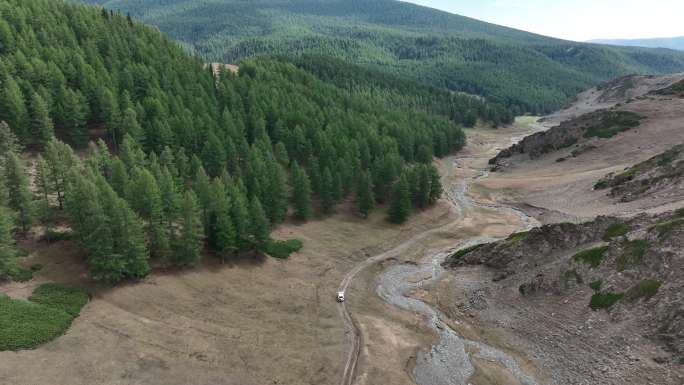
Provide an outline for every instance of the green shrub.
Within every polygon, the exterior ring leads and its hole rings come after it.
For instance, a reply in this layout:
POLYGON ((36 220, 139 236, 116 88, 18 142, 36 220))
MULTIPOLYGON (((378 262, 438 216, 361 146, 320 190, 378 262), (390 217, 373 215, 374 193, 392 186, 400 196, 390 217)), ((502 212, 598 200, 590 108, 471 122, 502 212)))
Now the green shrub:
POLYGON ((596 293, 591 297, 590 306, 593 310, 605 309, 609 308, 619 301, 624 297, 624 293, 616 293, 608 292, 606 293, 596 293))
POLYGON ((601 290, 602 284, 602 280, 597 280, 590 283, 589 286, 593 291, 598 292, 601 290))
POLYGON ((17 300, 6 297, 0 297, 0 343, 0 351, 27 349, 34 348, 63 334, 71 324, 73 317, 62 310, 22 300, 17 300))
POLYGON ((9 350, 31 349, 56 338, 64 333, 72 323, 73 319, 79 315, 81 309, 88 302, 89 296, 79 289, 74 287, 58 284, 44 284, 36 289, 28 301, 12 299, 6 296, 0 296, 0 351, 9 350))
POLYGON ((574 255, 573 258, 574 260, 583 262, 589 264, 593 268, 598 267, 601 263, 605 254, 609 249, 608 245, 596 248, 585 250, 574 255))
POLYGON ((62 232, 56 231, 52 229, 47 229, 42 238, 44 242, 53 243, 63 241, 67 241, 75 239, 75 234, 71 231, 62 232))
POLYGON ((586 130, 584 134, 584 138, 589 138, 596 137, 604 139, 610 138, 621 132, 623 132, 640 125, 641 116, 635 113, 623 111, 611 111, 609 112, 604 112, 599 123, 593 125, 586 130))
POLYGON ((633 241, 627 241, 623 243, 623 253, 616 258, 616 267, 618 271, 622 271, 640 264, 646 251, 650 248, 651 242, 644 240, 635 240, 633 241))
POLYGON ((89 300, 89 296, 79 288, 67 285, 54 283, 48 283, 40 286, 34 290, 29 300, 36 303, 62 310, 74 317, 78 316, 82 308, 86 305, 89 300))
POLYGON ((679 218, 661 223, 659 223, 653 227, 657 231, 660 238, 664 238, 675 230, 684 227, 684 218, 679 218))
POLYGON ((7 274, 13 281, 20 282, 26 282, 30 281, 33 277, 33 272, 32 270, 17 266, 12 266, 7 270, 7 274))
POLYGON ((583 279, 575 269, 570 270, 566 271, 561 275, 561 281, 564 287, 568 287, 567 286, 570 281, 573 281, 579 284, 583 284, 583 279))
POLYGON ((629 289, 625 294, 625 299, 632 301, 636 301, 643 298, 643 299, 647 300, 651 298, 656 295, 658 291, 662 284, 660 281, 654 280, 643 280, 635 286, 629 289))
POLYGON ((682 365, 684 365, 684 355, 681 355, 679 358, 679 363, 682 365))
POLYGON ((679 218, 684 218, 684 208, 682 208, 675 211, 675 216, 679 218))
POLYGON ((609 226, 606 230, 603 237, 604 241, 609 241, 615 237, 622 236, 630 232, 631 228, 627 224, 621 223, 617 223, 609 226))
POLYGON ((452 256, 453 259, 458 260, 462 259, 464 256, 468 254, 477 250, 485 245, 486 244, 479 244, 466 248, 462 249, 458 251, 454 254, 452 256))
POLYGON ((295 239, 290 240, 282 241, 276 241, 272 240, 267 243, 264 252, 269 255, 275 258, 281 259, 285 259, 289 257, 292 253, 299 251, 303 246, 302 241, 295 239))
POLYGON ((530 231, 527 231, 523 232, 515 233, 509 236, 506 240, 507 242, 516 243, 526 240, 529 236, 530 231))

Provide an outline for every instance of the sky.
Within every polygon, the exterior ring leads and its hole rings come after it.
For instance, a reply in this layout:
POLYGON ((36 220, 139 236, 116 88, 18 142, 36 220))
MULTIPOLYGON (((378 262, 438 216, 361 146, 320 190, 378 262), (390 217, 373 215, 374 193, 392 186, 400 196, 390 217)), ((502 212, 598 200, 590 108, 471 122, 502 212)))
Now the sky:
POLYGON ((578 41, 585 41, 593 39, 605 39, 624 38, 628 39, 684 36, 684 24, 682 17, 684 13, 684 0, 402 0, 409 2, 427 6, 493 23, 554 37, 578 41))

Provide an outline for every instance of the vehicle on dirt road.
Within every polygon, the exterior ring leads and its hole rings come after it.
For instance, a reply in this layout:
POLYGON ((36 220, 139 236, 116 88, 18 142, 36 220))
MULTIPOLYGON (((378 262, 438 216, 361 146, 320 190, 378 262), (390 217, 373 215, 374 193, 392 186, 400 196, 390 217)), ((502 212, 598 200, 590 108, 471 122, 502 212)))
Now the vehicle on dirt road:
POLYGON ((338 291, 336 296, 337 302, 341 303, 345 301, 345 292, 343 291, 338 291))

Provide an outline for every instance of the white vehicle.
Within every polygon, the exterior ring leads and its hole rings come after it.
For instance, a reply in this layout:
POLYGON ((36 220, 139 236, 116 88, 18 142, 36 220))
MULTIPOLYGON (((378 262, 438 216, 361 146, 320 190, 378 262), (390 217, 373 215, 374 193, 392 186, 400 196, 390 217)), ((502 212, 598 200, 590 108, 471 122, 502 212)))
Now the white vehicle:
POLYGON ((336 301, 341 303, 345 301, 345 292, 343 291, 338 291, 337 293, 337 297, 335 298, 338 300, 336 301))

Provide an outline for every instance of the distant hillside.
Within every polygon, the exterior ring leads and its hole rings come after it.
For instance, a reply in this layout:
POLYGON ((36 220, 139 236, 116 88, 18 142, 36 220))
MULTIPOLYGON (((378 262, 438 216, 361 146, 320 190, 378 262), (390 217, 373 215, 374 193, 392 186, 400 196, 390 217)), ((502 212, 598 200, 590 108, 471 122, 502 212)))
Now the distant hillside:
POLYGON ((511 107, 514 113, 527 112, 540 113, 557 109, 574 98, 578 91, 605 80, 632 73, 664 73, 684 71, 684 54, 667 50, 609 47, 563 41, 499 26, 428 8, 392 0, 203 0, 79 0, 128 12, 134 17, 155 25, 188 48, 213 61, 228 62, 259 55, 280 55, 299 56, 307 54, 332 56, 367 67, 440 87, 482 95, 511 107))
POLYGON ((591 40, 592 43, 606 44, 622 46, 641 47, 660 48, 664 48, 684 51, 684 36, 680 37, 664 38, 640 39, 609 39, 591 40))

